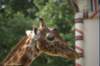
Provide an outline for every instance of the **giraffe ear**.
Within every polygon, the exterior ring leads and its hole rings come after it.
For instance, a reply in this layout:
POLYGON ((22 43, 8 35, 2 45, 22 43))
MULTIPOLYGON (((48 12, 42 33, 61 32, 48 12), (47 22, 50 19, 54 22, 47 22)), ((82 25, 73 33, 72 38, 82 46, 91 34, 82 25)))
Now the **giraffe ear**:
POLYGON ((52 31, 55 36, 61 39, 62 37, 60 35, 59 30, 58 32, 57 28, 53 28, 52 31))
POLYGON ((57 34, 59 34, 58 30, 56 29, 58 28, 53 28, 52 31, 57 34))
POLYGON ((56 32, 58 32, 57 28, 53 28, 52 30, 56 32))
POLYGON ((26 30, 25 32, 28 37, 31 33, 31 30, 26 30))
POLYGON ((26 30, 26 34, 29 38, 30 35, 33 39, 35 36, 35 32, 31 30, 26 30))

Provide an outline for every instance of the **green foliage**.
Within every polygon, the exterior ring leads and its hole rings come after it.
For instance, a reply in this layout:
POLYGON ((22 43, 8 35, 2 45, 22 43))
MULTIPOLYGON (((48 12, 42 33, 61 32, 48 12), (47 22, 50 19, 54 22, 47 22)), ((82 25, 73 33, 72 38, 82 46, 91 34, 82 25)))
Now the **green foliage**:
POLYGON ((31 19, 28 17, 24 17, 24 15, 22 14, 16 13, 18 14, 13 15, 13 17, 9 17, 9 18, 1 16, 0 17, 0 49, 2 49, 0 52, 1 55, 0 58, 2 58, 2 56, 5 56, 13 46, 15 46, 19 39, 24 35, 25 31, 25 30, 30 29, 31 29, 32 23, 32 19, 31 19), (4 53, 5 55, 1 54, 4 53))
POLYGON ((39 10, 41 10, 43 7, 44 9, 44 7, 48 2, 48 0, 35 0, 33 1, 35 5, 36 5, 39 10))
MULTIPOLYGON (((40 9, 40 5, 42 4, 36 3, 34 3, 38 6, 36 7, 39 7, 40 10, 38 10, 40 11, 35 14, 38 16, 43 17, 46 22, 48 26, 53 26, 54 28, 54 26, 58 28, 60 32, 66 33, 65 32, 65 31, 69 31, 70 30, 73 23, 72 21, 74 17, 73 18, 74 13, 73 9, 71 7, 71 5, 70 5, 68 0, 48 0, 48 2, 46 2, 46 5, 41 7, 40 9)), ((44 4, 44 2, 40 2, 43 4, 44 4)))
MULTIPOLYGON (((2 4, 6 6, 3 8, 1 8, 2 3, 1 5, 0 3, 0 61, 2 61, 9 52, 12 47, 16 45, 16 44, 20 39, 24 34, 25 36, 25 30, 33 28, 32 27, 32 25, 37 26, 39 22, 38 21, 38 17, 43 17, 47 25, 47 26, 52 27, 56 27, 60 33, 61 35, 65 40, 70 42, 71 43, 70 47, 74 47, 74 32, 72 32, 72 28, 74 25, 73 21, 74 17, 74 13, 73 8, 70 2, 70 0, 4 0, 2 4)), ((63 58, 59 57, 52 57, 44 54, 42 55, 35 60, 32 64, 32 66, 64 66, 68 65, 69 66, 73 66, 74 64, 74 62, 70 60, 67 60, 63 58)))

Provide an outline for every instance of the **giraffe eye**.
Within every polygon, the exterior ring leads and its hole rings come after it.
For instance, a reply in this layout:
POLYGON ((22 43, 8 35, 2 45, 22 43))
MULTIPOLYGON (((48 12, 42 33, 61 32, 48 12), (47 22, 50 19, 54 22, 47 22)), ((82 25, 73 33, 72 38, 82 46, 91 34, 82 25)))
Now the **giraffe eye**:
POLYGON ((47 40, 52 41, 56 38, 51 34, 47 34, 46 38, 47 36, 47 40))

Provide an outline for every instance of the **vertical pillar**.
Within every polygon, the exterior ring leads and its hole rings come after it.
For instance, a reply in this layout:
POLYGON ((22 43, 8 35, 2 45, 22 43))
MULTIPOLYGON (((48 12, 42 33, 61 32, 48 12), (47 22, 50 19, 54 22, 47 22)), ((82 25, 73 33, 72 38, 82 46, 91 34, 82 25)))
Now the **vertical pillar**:
MULTIPOLYGON (((76 52, 83 54, 84 54, 84 36, 83 38, 84 34, 84 30, 83 17, 83 13, 79 12, 75 14, 75 48, 76 52)), ((84 57, 79 58, 81 59, 76 59, 75 62, 75 66, 85 66, 84 63, 84 57)))

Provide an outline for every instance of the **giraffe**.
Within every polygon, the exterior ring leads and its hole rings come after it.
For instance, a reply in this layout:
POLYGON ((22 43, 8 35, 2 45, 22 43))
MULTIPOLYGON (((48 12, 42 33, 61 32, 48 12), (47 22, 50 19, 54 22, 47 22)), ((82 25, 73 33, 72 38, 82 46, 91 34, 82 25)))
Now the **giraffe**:
POLYGON ((2 63, 2 66, 30 66, 32 62, 33 61, 39 56, 43 53, 51 56, 59 56, 67 59, 71 59, 72 60, 77 59, 81 57, 81 54, 79 54, 73 49, 68 47, 68 43, 69 44, 67 41, 63 40, 64 39, 60 36, 58 31, 56 30, 58 29, 52 28, 48 28, 44 22, 44 21, 41 17, 40 20, 39 28, 33 28, 33 30, 29 31, 30 32, 26 34, 28 35, 24 37, 19 42, 17 45, 9 54, 4 60, 2 63))

